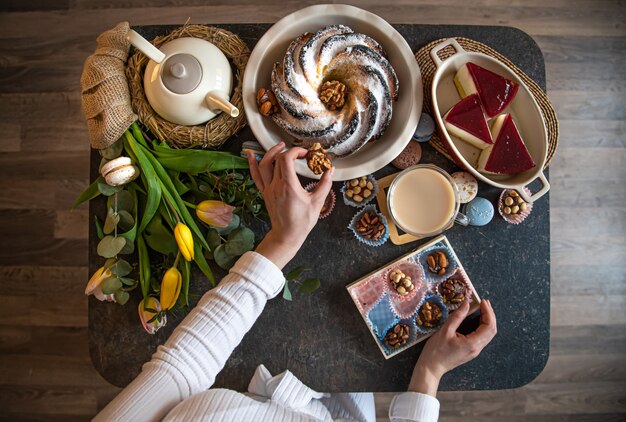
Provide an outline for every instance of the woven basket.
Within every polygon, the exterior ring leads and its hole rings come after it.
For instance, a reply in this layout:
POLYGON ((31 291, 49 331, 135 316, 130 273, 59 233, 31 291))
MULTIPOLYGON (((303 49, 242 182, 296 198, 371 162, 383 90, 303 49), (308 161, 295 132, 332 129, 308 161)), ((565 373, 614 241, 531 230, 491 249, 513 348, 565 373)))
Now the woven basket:
MULTIPOLYGON (((484 44, 462 37, 454 37, 457 41, 466 51, 483 53, 500 61, 506 65, 523 81, 538 104, 546 125, 548 136, 548 151, 545 167, 547 167, 553 157, 558 145, 559 130, 557 117, 551 102, 541 88, 529 77, 509 60, 494 50, 484 44)), ((422 76, 425 87, 430 87, 437 69, 430 55, 430 50, 447 39, 440 39, 430 43, 423 47, 415 54, 422 76)), ((447 148, 440 138, 436 130, 430 141, 431 145, 450 160, 454 161, 447 148)), ((427 88, 424 91, 424 111, 432 114, 431 90, 427 88)), ((453 55, 456 51, 449 45, 438 53, 439 57, 445 59, 453 55)))
POLYGON ((199 25, 185 25, 164 36, 158 36, 151 42, 157 47, 176 38, 187 37, 195 37, 209 41, 219 48, 236 68, 235 78, 237 82, 230 100, 240 111, 239 117, 232 118, 225 113, 221 113, 203 125, 189 126, 175 124, 160 117, 149 104, 143 88, 143 76, 149 59, 142 53, 137 51, 131 56, 127 63, 126 72, 131 94, 133 110, 138 114, 140 121, 150 129, 155 136, 166 141, 172 146, 183 148, 198 146, 205 148, 217 148, 246 125, 246 121, 242 98, 242 77, 251 52, 246 44, 236 35, 224 29, 199 25))

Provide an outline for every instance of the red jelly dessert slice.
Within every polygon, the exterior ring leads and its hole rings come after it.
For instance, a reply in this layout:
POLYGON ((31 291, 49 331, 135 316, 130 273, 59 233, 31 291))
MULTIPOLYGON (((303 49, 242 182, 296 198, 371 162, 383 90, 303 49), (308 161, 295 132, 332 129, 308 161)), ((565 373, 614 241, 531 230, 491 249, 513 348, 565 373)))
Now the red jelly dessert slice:
POLYGON ((466 63, 457 73, 454 79, 455 84, 461 97, 477 93, 479 96, 485 112, 489 119, 501 113, 513 100, 519 88, 519 84, 503 77, 495 73, 473 63, 466 63))
POLYGON ((535 167, 535 163, 528 151, 510 114, 505 114, 497 117, 494 122, 492 129, 495 143, 484 150, 482 152, 479 158, 478 171, 494 174, 513 174, 520 173, 535 167))
POLYGON ((474 94, 463 99, 448 111, 443 118, 447 131, 451 134, 466 142, 467 142, 480 149, 484 149, 493 144, 493 142, 480 102, 478 95, 474 94))

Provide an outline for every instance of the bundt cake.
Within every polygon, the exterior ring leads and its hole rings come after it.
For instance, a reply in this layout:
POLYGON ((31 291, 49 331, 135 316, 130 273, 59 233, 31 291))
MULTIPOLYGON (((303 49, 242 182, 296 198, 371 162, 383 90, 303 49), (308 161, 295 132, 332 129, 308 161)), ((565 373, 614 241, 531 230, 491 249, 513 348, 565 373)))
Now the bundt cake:
POLYGON ((295 138, 294 144, 306 148, 319 142, 332 156, 340 157, 349 155, 357 151, 369 141, 381 137, 391 121, 393 104, 398 94, 398 79, 381 46, 367 35, 356 33, 349 27, 342 25, 332 25, 313 33, 304 33, 291 43, 282 62, 275 63, 271 78, 271 86, 282 111, 271 116, 280 127, 295 138))

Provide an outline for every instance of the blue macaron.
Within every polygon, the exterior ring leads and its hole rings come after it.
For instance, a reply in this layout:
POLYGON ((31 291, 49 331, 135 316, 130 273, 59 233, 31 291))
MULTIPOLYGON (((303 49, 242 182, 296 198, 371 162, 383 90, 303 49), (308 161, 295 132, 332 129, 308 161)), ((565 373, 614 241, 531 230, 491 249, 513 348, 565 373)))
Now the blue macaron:
POLYGON ((435 124, 433 118, 429 114, 425 113, 421 113, 420 120, 417 127, 415 132, 412 138, 419 142, 428 142, 431 138, 434 132, 435 128, 435 124))
POLYGON ((489 223, 493 219, 494 213, 494 208, 491 202, 483 197, 477 197, 467 203, 464 209, 464 213, 469 220, 469 224, 475 226, 483 226, 489 223))
POLYGON ((247 151, 252 151, 255 155, 255 157, 259 162, 265 154, 265 150, 258 142, 254 141, 245 141, 242 145, 240 156, 247 159, 247 151))

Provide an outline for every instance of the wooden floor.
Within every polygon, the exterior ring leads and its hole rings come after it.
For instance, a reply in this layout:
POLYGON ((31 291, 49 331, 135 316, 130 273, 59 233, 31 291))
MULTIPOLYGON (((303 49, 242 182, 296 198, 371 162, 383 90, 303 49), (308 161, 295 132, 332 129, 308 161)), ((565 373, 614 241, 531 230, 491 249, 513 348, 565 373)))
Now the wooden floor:
MULTIPOLYGON (((312 1, 195 0, 3 0, 0 21, 0 420, 87 420, 118 392, 98 375, 90 363, 87 342, 87 302, 82 293, 87 277, 87 207, 70 212, 70 204, 88 181, 88 153, 86 127, 80 110, 79 79, 84 59, 94 50, 96 35, 124 19, 134 24, 183 23, 190 16, 197 23, 272 22, 312 1)), ((545 371, 531 384, 513 391, 441 393, 441 421, 622 421, 626 419, 626 93, 624 82, 626 63, 625 1, 593 0, 404 0, 392 3, 370 0, 359 4, 393 23, 497 24, 515 26, 531 34, 543 50, 547 66, 548 90, 560 120, 561 135, 558 153, 551 166, 552 200, 552 332, 550 358, 545 371)), ((385 420, 391 393, 377 395, 379 420, 385 420)))

